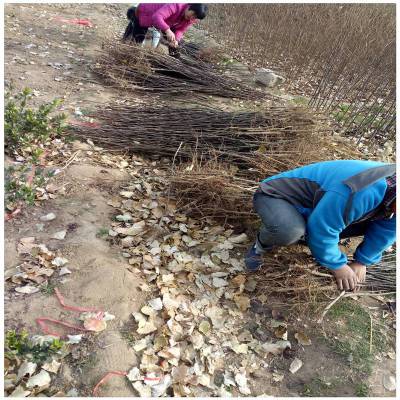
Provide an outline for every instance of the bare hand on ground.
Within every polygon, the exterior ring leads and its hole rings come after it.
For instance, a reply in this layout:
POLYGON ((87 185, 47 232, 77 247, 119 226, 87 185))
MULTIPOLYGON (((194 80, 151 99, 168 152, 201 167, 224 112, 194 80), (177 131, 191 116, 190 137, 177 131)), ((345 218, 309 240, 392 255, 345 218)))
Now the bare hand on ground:
MULTIPOLYGON (((364 283, 366 279, 366 266, 362 264, 357 262, 354 262, 349 265, 350 267, 354 272, 356 274, 358 283, 364 283)), ((357 286, 356 290, 360 290, 360 286, 357 286)))
POLYGON ((357 275, 356 274, 350 266, 346 264, 338 269, 332 271, 334 276, 335 276, 337 284, 339 290, 353 290, 356 288, 358 281, 357 275))

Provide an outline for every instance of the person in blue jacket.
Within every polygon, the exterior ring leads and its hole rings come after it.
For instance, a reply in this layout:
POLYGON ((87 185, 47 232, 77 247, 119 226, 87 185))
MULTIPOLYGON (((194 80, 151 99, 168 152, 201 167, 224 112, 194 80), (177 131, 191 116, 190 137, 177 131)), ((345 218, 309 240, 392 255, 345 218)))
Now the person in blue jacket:
POLYGON ((335 277, 340 290, 354 290, 359 283, 365 282, 366 266, 380 262, 383 251, 396 241, 396 165, 379 162, 352 160, 336 160, 316 163, 285 172, 263 180, 253 199, 254 208, 261 218, 262 226, 257 236, 256 243, 250 248, 245 257, 246 268, 250 271, 258 271, 262 265, 262 254, 270 250, 275 246, 284 246, 305 240, 317 262, 331 271, 335 277), (354 253, 354 261, 349 264, 345 254, 339 250, 339 239, 363 235, 363 240, 354 253))

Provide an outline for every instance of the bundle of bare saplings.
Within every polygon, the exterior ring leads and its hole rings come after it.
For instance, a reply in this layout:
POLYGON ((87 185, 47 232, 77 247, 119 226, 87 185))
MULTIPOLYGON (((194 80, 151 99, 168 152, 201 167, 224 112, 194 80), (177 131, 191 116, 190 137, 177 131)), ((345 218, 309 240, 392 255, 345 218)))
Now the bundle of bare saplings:
MULTIPOLYGON (((336 297, 338 295, 337 286, 333 277, 325 268, 319 267, 309 252, 301 252, 300 246, 292 246, 294 247, 283 248, 276 252, 264 255, 264 265, 262 274, 257 275, 256 280, 261 283, 258 287, 262 288, 262 292, 269 297, 269 302, 278 301, 284 296, 284 303, 299 304, 316 300, 320 300, 320 294, 329 295, 327 299, 336 297)), ((361 284, 360 291, 355 293, 360 296, 367 294, 392 295, 396 294, 396 252, 385 254, 379 264, 368 267, 365 283, 361 284)))
POLYGON ((114 106, 98 110, 88 117, 96 118, 96 128, 74 127, 75 136, 92 139, 102 146, 143 154, 177 158, 181 160, 191 160, 195 153, 203 160, 218 158, 242 167, 252 167, 255 154, 263 155, 270 160, 270 172, 272 173, 297 164, 303 153, 302 149, 306 146, 310 147, 310 143, 319 132, 323 136, 323 128, 304 110, 299 108, 271 107, 261 112, 247 111, 224 111, 201 106, 185 107, 174 105, 155 104, 135 107, 129 106, 114 106))
POLYGON ((274 106, 257 112, 241 111, 230 112, 202 106, 189 106, 156 104, 137 107, 127 106, 114 106, 96 111, 92 116, 97 119, 98 127, 92 128, 74 127, 74 134, 85 139, 90 138, 97 144, 104 147, 152 156, 172 158, 174 166, 170 172, 170 193, 178 198, 178 203, 182 209, 194 216, 213 217, 223 216, 238 222, 251 216, 251 194, 259 180, 284 170, 322 159, 331 151, 326 148, 326 130, 316 117, 304 109, 274 106))
POLYGON ((156 49, 151 49, 128 43, 118 43, 113 42, 103 44, 101 53, 96 63, 92 67, 93 71, 103 78, 107 84, 130 90, 143 90, 158 93, 164 93, 170 95, 177 95, 199 93, 230 98, 247 99, 253 100, 273 98, 273 96, 261 90, 250 87, 232 78, 223 75, 214 64, 204 61, 199 57, 194 56, 193 51, 188 49, 183 56, 178 59, 162 53, 156 49))

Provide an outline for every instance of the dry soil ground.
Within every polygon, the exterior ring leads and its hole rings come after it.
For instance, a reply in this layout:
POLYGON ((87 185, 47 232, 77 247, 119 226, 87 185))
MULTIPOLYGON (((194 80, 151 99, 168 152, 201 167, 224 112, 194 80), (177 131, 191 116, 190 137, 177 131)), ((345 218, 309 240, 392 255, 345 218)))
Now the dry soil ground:
MULTIPOLYGON (((100 306, 117 317, 107 328, 92 341, 88 341, 69 363, 64 363, 55 384, 64 394, 75 387, 81 396, 88 396, 99 379, 110 370, 128 371, 135 363, 135 353, 122 333, 124 327, 132 320, 131 313, 137 311, 143 304, 146 295, 137 288, 142 282, 139 274, 130 272, 128 263, 118 248, 111 245, 98 234, 110 225, 115 210, 108 204, 129 178, 128 172, 116 162, 107 166, 98 161, 91 146, 75 143, 72 151, 81 150, 74 160, 53 182, 66 188, 65 194, 23 210, 22 214, 5 225, 5 269, 11 268, 20 263, 16 245, 22 237, 35 236, 37 243, 46 243, 50 250, 57 250, 70 260, 69 267, 72 273, 62 280, 61 290, 68 303, 84 306, 100 306), (56 220, 45 223, 44 230, 38 230, 39 217, 53 211, 57 216, 56 220), (53 233, 67 228, 67 237, 62 241, 51 239, 53 233)), ((111 102, 121 94, 96 82, 89 69, 103 38, 110 34, 110 26, 124 26, 125 9, 123 5, 79 4, 10 4, 5 7, 5 79, 17 89, 27 86, 37 91, 35 101, 39 103, 59 97, 64 97, 64 109, 73 119, 77 108, 81 110, 92 109, 97 104, 111 102), (89 18, 93 24, 92 28, 60 22, 57 18, 89 18)), ((300 350, 304 366, 296 375, 289 375, 283 381, 270 385, 271 371, 261 371, 251 383, 254 396, 264 393, 279 396, 314 395, 349 396, 356 394, 360 383, 345 378, 353 371, 346 360, 324 341, 319 341, 320 332, 314 331, 313 346, 300 350)), ((68 319, 70 314, 62 310, 54 296, 39 292, 31 295, 18 295, 6 285, 5 298, 5 329, 25 327, 29 332, 40 333, 34 319, 44 315, 59 319, 68 319)), ((364 382, 370 386, 370 394, 377 396, 393 396, 393 392, 386 391, 382 384, 383 374, 395 372, 395 361, 381 355, 371 376, 364 382)), ((134 396, 135 392, 123 378, 115 378, 101 390, 103 396, 134 396)), ((274 362, 274 369, 287 370, 289 361, 281 358, 274 362)), ((306 320, 293 318, 293 324, 306 325, 306 320)), ((328 331, 340 330, 340 326, 333 322, 328 331)))

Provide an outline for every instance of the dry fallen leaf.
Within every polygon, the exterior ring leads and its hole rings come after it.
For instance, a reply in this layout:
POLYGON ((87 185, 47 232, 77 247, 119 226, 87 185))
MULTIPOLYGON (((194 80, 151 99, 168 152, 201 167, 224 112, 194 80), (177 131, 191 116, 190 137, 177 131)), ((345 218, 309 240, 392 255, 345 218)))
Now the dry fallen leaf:
POLYGON ((250 299, 248 296, 242 295, 235 295, 233 298, 234 301, 238 308, 243 312, 247 310, 250 306, 250 299))
POLYGON ((21 238, 17 246, 18 255, 19 254, 30 254, 32 249, 37 246, 35 243, 35 237, 28 237, 24 238, 21 238))
POLYGON ((296 358, 295 358, 290 365, 289 370, 292 374, 294 374, 302 367, 303 363, 300 359, 296 358))
POLYGON ((138 380, 143 380, 143 377, 138 367, 133 367, 129 372, 127 376, 127 377, 131 382, 140 381, 138 380))
POLYGON ((160 397, 164 395, 167 389, 171 386, 172 382, 171 376, 169 375, 165 375, 159 384, 155 385, 151 387, 151 396, 148 397, 160 397))
POLYGON ((172 381, 175 383, 185 383, 186 378, 188 374, 189 368, 185 365, 178 365, 180 366, 173 367, 172 370, 172 381))
POLYGON ((31 376, 35 373, 37 366, 37 364, 32 362, 24 361, 21 365, 18 371, 17 377, 17 381, 21 380, 23 378, 27 375, 30 377, 31 376))
POLYGON ((151 389, 150 387, 145 385, 140 381, 136 381, 132 383, 133 388, 137 391, 140 397, 150 398, 152 395, 151 389))
POLYGON ((296 340, 297 338, 298 343, 304 346, 308 346, 311 345, 311 339, 305 334, 301 332, 297 332, 295 335, 296 340))
POLYGON ((267 342, 268 343, 263 343, 261 347, 267 353, 271 353, 275 355, 281 354, 287 347, 291 348, 291 345, 289 341, 285 340, 280 340, 275 343, 271 343, 267 342))
POLYGON ((231 347, 233 351, 237 354, 247 354, 248 352, 248 345, 243 343, 241 344, 237 344, 239 343, 235 344, 231 347))
POLYGON ((162 310, 163 306, 163 304, 161 298, 156 298, 148 301, 149 306, 153 308, 156 311, 158 311, 162 310))
POLYGON ((64 275, 73 273, 66 267, 62 267, 64 268, 61 268, 59 272, 59 276, 63 276, 64 275))
POLYGON ((284 378, 284 374, 276 373, 278 372, 273 372, 272 375, 272 380, 275 382, 281 382, 284 378))
POLYGON ((195 330, 190 337, 190 341, 192 342, 194 349, 198 350, 199 349, 204 345, 204 337, 202 334, 195 330))
POLYGON ((27 381, 26 386, 28 388, 32 388, 36 387, 36 386, 40 388, 49 384, 50 384, 51 380, 50 374, 46 371, 45 370, 41 370, 38 374, 33 376, 27 381))
POLYGON ((238 386, 240 393, 244 394, 245 395, 250 395, 251 393, 250 389, 248 388, 247 383, 246 370, 245 372, 242 368, 241 372, 236 373, 235 376, 235 380, 238 386))
POLYGON ((223 287, 228 286, 229 283, 224 279, 217 277, 213 277, 212 282, 213 286, 217 288, 219 288, 223 287))
POLYGON ((244 233, 241 234, 236 236, 233 236, 228 239, 231 243, 238 244, 246 242, 248 239, 247 235, 244 233))
POLYGON ((26 390, 20 385, 8 396, 11 397, 27 397, 30 395, 31 391, 26 390))
POLYGON ((212 323, 214 327, 218 329, 222 328, 226 319, 224 311, 220 307, 214 306, 210 307, 208 307, 205 312, 205 315, 209 318, 210 318, 212 323))
POLYGON ((14 290, 20 293, 27 294, 31 294, 35 293, 39 291, 39 288, 33 286, 27 285, 26 286, 14 288, 16 289, 14 290))
POLYGON ((230 280, 232 281, 231 282, 234 286, 239 287, 245 284, 246 280, 246 276, 244 275, 238 275, 230 280))
POLYGON ((84 321, 84 326, 86 330, 97 332, 103 331, 107 326, 106 322, 103 320, 98 319, 94 318, 89 318, 84 321))
POLYGON ((148 320, 150 321, 143 321, 139 322, 139 325, 137 331, 139 334, 146 335, 157 330, 158 329, 157 327, 152 320, 148 320))
POLYGON ((287 328, 284 326, 280 326, 274 330, 274 333, 276 337, 280 339, 287 340, 288 336, 287 328))
POLYGON ((202 333, 206 335, 211 329, 211 325, 210 324, 207 320, 202 320, 204 321, 201 321, 198 327, 198 330, 202 333))
POLYGON ((69 262, 68 259, 60 257, 57 257, 52 260, 51 264, 60 267, 62 267, 69 262))
POLYGON ((61 365, 61 363, 56 360, 52 360, 52 362, 51 363, 47 363, 43 364, 42 369, 47 370, 45 371, 51 372, 56 374, 58 371, 61 365))

